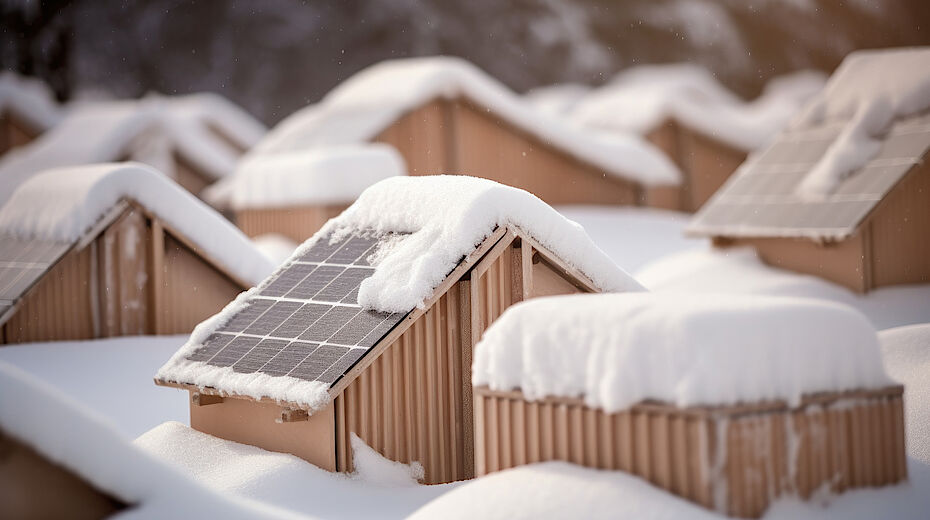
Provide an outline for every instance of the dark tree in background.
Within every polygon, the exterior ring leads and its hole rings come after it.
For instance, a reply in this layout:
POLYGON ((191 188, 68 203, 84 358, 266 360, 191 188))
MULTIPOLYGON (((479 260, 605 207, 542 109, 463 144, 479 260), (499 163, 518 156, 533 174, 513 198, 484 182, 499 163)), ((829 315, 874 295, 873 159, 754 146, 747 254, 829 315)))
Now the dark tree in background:
POLYGON ((309 2, 282 0, 181 1, 176 0, 104 2, 88 0, 0 3, 2 12, 0 66, 46 79, 62 97, 96 92, 116 96, 138 96, 152 90, 176 94, 210 89, 230 97, 270 123, 311 102, 361 68, 387 58, 451 53, 469 59, 517 90, 563 81, 601 83, 625 66, 638 63, 692 61, 710 68, 724 83, 746 96, 756 95, 765 81, 774 75, 812 66, 830 72, 849 51, 859 48, 930 44, 925 27, 930 21, 930 3, 925 0, 573 0, 392 0, 320 0, 309 2))

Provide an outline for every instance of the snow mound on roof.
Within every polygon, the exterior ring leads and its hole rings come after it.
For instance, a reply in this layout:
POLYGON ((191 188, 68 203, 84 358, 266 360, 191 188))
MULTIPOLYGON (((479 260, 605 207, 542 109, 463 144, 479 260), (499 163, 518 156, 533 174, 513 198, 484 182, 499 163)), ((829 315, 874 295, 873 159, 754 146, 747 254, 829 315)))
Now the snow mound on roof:
POLYGON ((268 233, 250 238, 257 249, 268 258, 275 265, 280 265, 292 256, 294 252, 297 248, 298 244, 286 236, 276 233, 268 233))
POLYGON ((797 187, 797 194, 815 199, 831 194, 842 181, 865 164, 878 153, 884 135, 896 119, 916 114, 930 108, 930 47, 900 49, 857 51, 847 56, 818 97, 812 101, 795 123, 797 128, 810 128, 837 121, 845 122, 844 128, 819 161, 797 187))
POLYGON ((382 181, 366 190, 352 206, 327 225, 294 254, 300 256, 315 240, 333 233, 335 237, 361 230, 370 230, 376 233, 410 233, 392 242, 389 250, 379 252, 375 273, 361 284, 358 302, 364 307, 385 312, 407 312, 422 305, 460 260, 469 253, 498 227, 511 225, 522 229, 563 260, 583 273, 600 289, 607 292, 641 290, 641 286, 594 244, 581 226, 567 219, 535 196, 525 191, 484 179, 464 176, 427 176, 423 177, 397 177, 382 181))
POLYGON ((574 83, 563 83, 534 88, 524 93, 524 99, 530 104, 542 112, 552 115, 564 115, 570 113, 584 97, 591 93, 591 87, 587 85, 574 83))
POLYGON ((930 323, 895 328, 879 332, 885 365, 891 377, 905 385, 904 401, 906 409, 907 444, 908 454, 926 463, 930 463, 930 323))
POLYGON ((1 72, 0 77, 0 112, 8 111, 14 114, 17 118, 37 131, 45 131, 58 123, 62 116, 62 110, 55 101, 52 92, 45 83, 38 79, 22 77, 12 72, 1 72))
POLYGON ((506 87, 467 61, 457 58, 440 56, 383 61, 356 74, 331 91, 320 103, 308 107, 292 115, 275 128, 255 150, 255 154, 304 149, 310 147, 357 143, 371 140, 402 115, 436 98, 451 99, 465 97, 496 116, 584 161, 594 165, 616 176, 650 185, 676 184, 680 182, 679 170, 659 151, 635 135, 593 135, 566 124, 535 109, 506 87))
MULTIPOLYGON (((393 147, 383 144, 377 144, 336 146, 298 152, 260 155, 246 158, 230 181, 230 205, 234 209, 260 208, 351 203, 368 187, 384 179, 405 174, 406 168, 402 157, 393 147)), ((223 203, 223 197, 211 197, 211 203, 223 203)))
POLYGON ((824 77, 820 72, 804 71, 773 79, 762 95, 752 102, 745 102, 724 87, 704 67, 688 64, 650 65, 634 67, 621 73, 611 82, 590 94, 580 102, 570 116, 573 122, 591 128, 647 134, 669 119, 673 119, 686 126, 744 151, 751 151, 765 144, 784 126, 805 101, 815 94, 823 87, 824 77))
POLYGON ((205 255, 225 267, 232 274, 247 283, 256 284, 273 271, 274 267, 237 228, 185 190, 149 167, 138 163, 109 163, 48 170, 32 177, 18 188, 9 202, 0 209, 0 231, 23 238, 67 242, 75 242, 122 199, 132 199, 197 245, 205 255))
POLYGON ((221 495, 197 483, 133 446, 102 419, 61 393, 9 364, 0 362, 0 430, 32 448, 46 458, 79 475, 95 487, 134 507, 123 515, 150 518, 175 516, 188 518, 209 517, 240 518, 299 518, 291 514, 258 503, 221 495))
POLYGON ((0 205, 8 199, 17 186, 36 173, 51 168, 115 161, 128 158, 151 165, 169 177, 176 177, 175 154, 208 176, 219 179, 233 172, 242 150, 248 149, 264 133, 264 127, 231 103, 211 94, 195 94, 176 98, 157 95, 151 95, 140 100, 131 100, 76 103, 60 123, 33 142, 9 153, 0 160, 0 205))
POLYGON ((511 307, 489 327, 475 349, 472 382, 496 390, 521 390, 531 401, 549 396, 582 397, 588 405, 613 413, 645 400, 656 400, 682 406, 721 405, 782 399, 796 407, 804 394, 883 387, 893 383, 884 372, 876 333, 864 316, 846 306, 815 300, 756 296, 663 294, 642 292, 629 294, 581 295, 534 299, 511 307))

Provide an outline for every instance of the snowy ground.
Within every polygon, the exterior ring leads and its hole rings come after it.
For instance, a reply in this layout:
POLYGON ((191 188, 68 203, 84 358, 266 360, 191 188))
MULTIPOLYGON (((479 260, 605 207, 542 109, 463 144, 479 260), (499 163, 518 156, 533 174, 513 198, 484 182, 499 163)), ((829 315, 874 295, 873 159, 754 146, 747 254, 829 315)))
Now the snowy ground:
POLYGON ((187 393, 173 389, 154 386, 153 377, 158 368, 185 342, 186 336, 116 338, 94 341, 38 343, 4 346, 0 347, 0 361, 5 361, 45 381, 111 421, 118 431, 132 439, 166 421, 188 422, 187 393))

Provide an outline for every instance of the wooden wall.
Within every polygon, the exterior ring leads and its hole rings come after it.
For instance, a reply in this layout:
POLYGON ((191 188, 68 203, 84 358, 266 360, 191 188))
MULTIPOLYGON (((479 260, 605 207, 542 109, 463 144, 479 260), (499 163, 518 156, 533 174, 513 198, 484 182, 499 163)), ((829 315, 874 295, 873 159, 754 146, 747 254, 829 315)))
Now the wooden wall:
POLYGON ((476 468, 478 476, 516 466, 550 460, 562 460, 589 467, 627 471, 684 498, 719 512, 742 517, 760 517, 771 501, 782 494, 794 492, 806 499, 825 483, 836 493, 853 488, 892 484, 907 478, 901 387, 852 395, 834 394, 806 402, 801 408, 790 410, 781 405, 737 406, 714 409, 683 409, 662 405, 640 405, 612 415, 586 406, 580 399, 549 399, 533 402, 526 401, 519 392, 493 392, 484 387, 475 389, 475 430, 476 468))
POLYGON ((466 100, 450 101, 439 99, 403 116, 373 140, 395 146, 404 158, 410 175, 427 175, 443 173, 470 175, 486 178, 529 191, 550 204, 611 204, 638 205, 643 197, 642 188, 631 182, 614 176, 548 144, 466 100))
POLYGON ((880 287, 899 284, 913 284, 930 283, 930 218, 930 166, 922 165, 909 172, 877 206, 853 236, 843 241, 820 243, 800 238, 714 238, 717 246, 746 245, 755 247, 762 259, 770 265, 803 273, 815 275, 861 293, 880 287))
POLYGON ((471 377, 472 349, 488 326, 509 306, 526 298, 582 291, 583 285, 550 261, 530 239, 508 233, 471 269, 464 279, 456 283, 379 354, 335 399, 338 467, 342 471, 352 471, 349 434, 354 432, 371 447, 391 460, 422 462, 426 473, 425 482, 431 485, 474 477, 473 452, 474 443, 471 377))
POLYGON ((131 204, 94 238, 65 254, 20 300, 17 310, 2 327, 2 340, 7 343, 66 340, 80 340, 127 335, 188 333, 199 323, 221 309, 246 287, 232 279, 204 259, 176 235, 151 219, 139 206, 131 204))
POLYGON ((12 114, 6 113, 0 113, 0 155, 4 154, 11 149, 27 144, 36 138, 39 134, 39 132, 34 131, 16 119, 12 114))
POLYGON ((34 519, 63 518, 86 520, 107 518, 125 508, 125 504, 94 487, 80 476, 53 462, 26 445, 0 431, 0 518, 25 520, 34 519))
POLYGON ((309 238, 330 219, 340 215, 350 204, 335 204, 329 205, 275 208, 253 208, 240 210, 235 213, 235 220, 238 227, 249 237, 254 237, 269 233, 278 233, 285 236, 298 243, 302 243, 309 238))
POLYGON ((176 152, 173 154, 174 170, 174 180, 186 190, 194 195, 199 197, 201 191, 214 181, 212 177, 197 168, 180 154, 176 152))

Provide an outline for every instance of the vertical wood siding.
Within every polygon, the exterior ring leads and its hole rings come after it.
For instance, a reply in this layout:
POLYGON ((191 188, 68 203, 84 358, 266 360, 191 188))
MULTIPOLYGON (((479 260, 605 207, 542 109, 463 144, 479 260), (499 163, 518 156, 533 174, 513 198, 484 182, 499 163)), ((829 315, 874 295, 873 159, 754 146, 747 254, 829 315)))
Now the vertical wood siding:
POLYGON ((247 236, 254 237, 269 233, 277 233, 285 236, 296 242, 301 243, 310 237, 324 225, 328 220, 337 216, 348 207, 348 204, 277 208, 246 209, 237 211, 235 215, 236 224, 247 236))
POLYGON ((576 400, 525 401, 518 392, 493 392, 481 387, 475 391, 476 472, 478 476, 524 464, 550 460, 562 460, 594 468, 620 470, 635 474, 662 488, 701 505, 733 516, 760 517, 774 498, 793 491, 806 500, 824 483, 834 491, 895 483, 907 478, 901 393, 879 392, 848 398, 840 396, 794 410, 733 407, 707 413, 693 413, 671 407, 643 406, 610 415, 591 408, 576 400))

